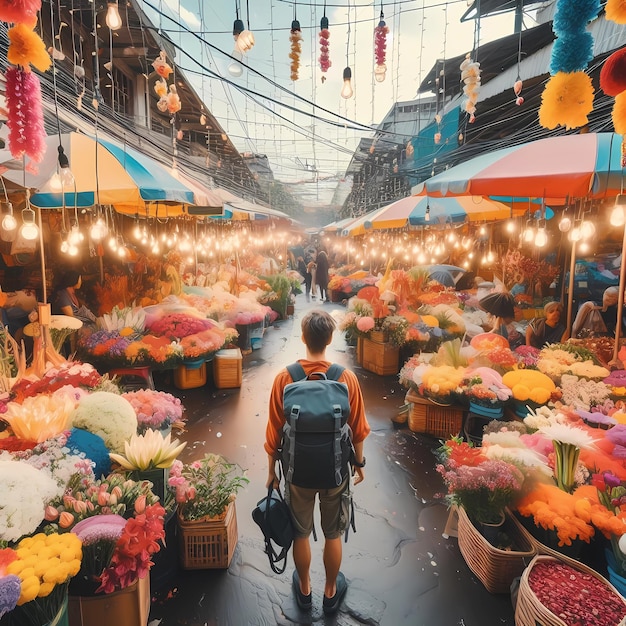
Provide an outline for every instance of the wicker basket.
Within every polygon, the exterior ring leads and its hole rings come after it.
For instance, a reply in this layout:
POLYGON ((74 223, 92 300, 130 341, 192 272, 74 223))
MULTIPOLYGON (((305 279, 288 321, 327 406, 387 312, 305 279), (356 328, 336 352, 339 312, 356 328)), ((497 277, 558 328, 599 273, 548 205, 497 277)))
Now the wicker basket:
POLYGON ((519 551, 508 551, 499 549, 489 543, 472 523, 463 508, 459 506, 458 515, 458 540, 459 548, 468 566, 490 593, 510 593, 510 588, 514 579, 522 574, 526 566, 535 555, 535 550, 520 529, 519 525, 511 515, 507 514, 505 524, 506 532, 520 549, 519 551))
POLYGON ((179 541, 181 568, 186 569, 197 569, 228 568, 232 559, 238 540, 238 533, 235 503, 233 500, 228 506, 225 515, 221 518, 208 520, 186 521, 178 514, 179 541))
POLYGON ((459 406, 441 406, 434 403, 428 399, 421 397, 410 391, 406 395, 405 401, 412 404, 408 419, 408 426, 411 431, 419 433, 425 433, 436 437, 443 438, 458 435, 462 425, 464 412, 459 406))
MULTIPOLYGON (((529 576, 532 569, 539 561, 557 561, 561 560, 581 571, 601 580, 612 591, 626 603, 614 586, 596 571, 585 565, 572 559, 565 559, 543 555, 536 555, 522 575, 519 588, 515 612, 515 626, 537 626, 568 626, 565 622, 553 613, 544 605, 538 599, 530 587, 529 576)), ((624 626, 626 618, 617 625, 606 625, 609 626, 624 626)))

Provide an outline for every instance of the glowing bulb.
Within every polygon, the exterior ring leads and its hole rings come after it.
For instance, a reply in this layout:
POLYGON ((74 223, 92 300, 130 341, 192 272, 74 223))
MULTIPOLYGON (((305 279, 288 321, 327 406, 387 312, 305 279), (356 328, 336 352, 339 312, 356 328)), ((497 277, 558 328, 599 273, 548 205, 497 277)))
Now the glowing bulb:
POLYGON ((96 222, 91 226, 89 234, 91 239, 95 241, 99 241, 105 237, 108 231, 108 230, 104 221, 101 217, 96 220, 96 222))
POLYGON ((610 218, 610 222, 612 226, 623 226, 625 222, 624 207, 618 205, 613 208, 610 218))
POLYGON ((578 251, 582 254, 586 254, 590 249, 589 243, 586 241, 582 241, 578 247, 578 251))
POLYGON ((528 243, 532 242, 534 240, 535 236, 534 229, 527 227, 524 232, 523 235, 523 240, 528 243))
POLYGON ((56 171, 50 179, 49 184, 50 190, 55 193, 60 193, 63 189, 63 184, 60 175, 56 171))
POLYGON ((68 243, 71 245, 76 245, 82 241, 83 237, 78 228, 78 226, 73 226, 68 237, 68 243))
POLYGON ((133 235, 135 238, 136 239, 141 239, 142 235, 142 231, 141 228, 137 222, 133 230, 133 235))
POLYGON ((487 253, 487 260, 490 264, 491 263, 494 261, 494 255, 492 251, 489 251, 488 255, 487 253))
POLYGON ((68 253, 69 249, 69 245, 67 241, 65 240, 63 240, 60 249, 62 253, 68 253))
POLYGON ((240 77, 243 73, 243 66, 241 62, 243 61, 243 53, 236 48, 232 51, 231 55, 233 58, 232 62, 228 65, 227 70, 231 76, 236 77, 240 77))
POLYGON ((3 219, 1 226, 2 230, 7 231, 14 231, 17 227, 17 221, 12 214, 6 214, 3 219))
POLYGON ((581 239, 582 235, 580 227, 574 227, 570 232, 568 236, 569 240, 573 242, 577 242, 581 239))
POLYGON ((479 234, 482 236, 484 236, 486 233, 486 228, 483 226, 481 226, 479 230, 479 234))
POLYGON ((563 215, 558 225, 560 231, 562 232, 566 232, 570 230, 571 226, 571 220, 567 215, 563 215))
POLYGON ((126 255, 126 248, 123 246, 119 246, 118 251, 117 250, 119 258, 124 258, 126 255))
POLYGON ((547 243, 548 239, 547 234, 545 228, 539 228, 537 231, 534 242, 536 247, 544 247, 547 243))
POLYGON ((69 187, 73 186, 75 181, 73 173, 69 167, 61 167, 60 170, 60 176, 61 184, 65 187, 69 187))
POLYGON ((111 237, 108 242, 108 244, 110 248, 112 251, 116 251, 117 249, 117 242, 115 238, 113 237, 111 237))
POLYGON ((107 2, 107 12, 105 20, 107 25, 110 30, 119 30, 122 26, 122 20, 118 8, 118 2, 107 2))
POLYGON ((156 244, 152 247, 151 251, 153 254, 158 255, 160 250, 158 244, 156 244))
POLYGON ((591 221, 585 220, 580 224, 581 236, 584 239, 588 239, 592 238, 595 233, 596 229, 594 224, 591 221))
POLYGON ((343 86, 341 92, 341 98, 348 99, 352 97, 354 92, 351 85, 352 73, 350 67, 346 67, 343 72, 343 86))
POLYGON ((39 234, 39 230, 37 225, 33 222, 28 222, 23 224, 20 233, 23 238, 27 240, 35 240, 39 234))
POLYGON ((71 256, 77 256, 78 254, 78 250, 77 246, 73 245, 69 245, 67 253, 71 256))
POLYGON ((514 233, 515 231, 515 223, 513 220, 509 220, 506 225, 506 231, 509 233, 514 233))

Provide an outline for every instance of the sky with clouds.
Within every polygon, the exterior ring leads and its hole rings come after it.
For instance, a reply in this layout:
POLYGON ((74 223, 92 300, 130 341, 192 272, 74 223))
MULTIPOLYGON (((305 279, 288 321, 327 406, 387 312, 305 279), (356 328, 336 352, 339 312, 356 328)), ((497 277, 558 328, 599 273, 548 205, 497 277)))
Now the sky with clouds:
MULTIPOLYGON (((323 83, 319 62, 319 29, 324 10, 324 0, 300 0, 296 3, 283 0, 138 0, 152 22, 181 47, 174 63, 182 69, 208 107, 225 129, 239 150, 268 155, 276 178, 288 183, 302 183, 316 179, 332 179, 342 175, 360 138, 373 135, 366 128, 380 122, 395 102, 414 99, 419 84, 437 59, 450 57, 472 50, 475 34, 475 22, 460 23, 460 17, 467 9, 468 1, 418 0, 382 1, 382 9, 388 27, 385 82, 374 82, 374 29, 380 20, 381 3, 370 0, 326 0, 326 12, 330 25, 330 57, 332 64, 323 83), (240 77, 233 77, 228 71, 233 44, 232 28, 238 6, 241 18, 255 35, 255 46, 247 53, 245 61, 249 66, 240 77), (302 47, 298 80, 290 79, 290 26, 295 17, 302 26, 302 47), (341 98, 342 74, 346 64, 352 68, 354 96, 348 100, 341 98)), ((479 42, 484 43, 513 32, 513 14, 482 19, 479 42)), ((525 16, 525 27, 534 26, 531 16, 525 16)))

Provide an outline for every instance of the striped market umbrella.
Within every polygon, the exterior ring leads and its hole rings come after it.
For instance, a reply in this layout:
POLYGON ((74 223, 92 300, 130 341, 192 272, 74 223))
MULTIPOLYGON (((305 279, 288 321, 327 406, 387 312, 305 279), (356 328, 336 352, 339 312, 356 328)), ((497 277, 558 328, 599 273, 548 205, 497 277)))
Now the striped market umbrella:
POLYGON ((518 213, 505 204, 482 196, 462 196, 447 198, 442 198, 422 196, 416 206, 408 217, 408 221, 411 226, 421 226, 451 223, 457 223, 467 221, 494 221, 506 219, 518 213))

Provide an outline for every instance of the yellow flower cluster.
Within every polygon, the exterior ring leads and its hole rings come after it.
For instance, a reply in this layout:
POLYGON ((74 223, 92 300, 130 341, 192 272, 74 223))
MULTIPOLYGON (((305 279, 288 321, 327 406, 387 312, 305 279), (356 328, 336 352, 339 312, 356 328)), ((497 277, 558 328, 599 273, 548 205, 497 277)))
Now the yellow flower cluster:
POLYGON ((25 538, 20 541, 16 550, 18 558, 7 566, 7 573, 17 575, 21 580, 21 594, 17 604, 21 605, 33 600, 37 597, 45 597, 49 595, 57 584, 63 584, 79 572, 82 558, 82 542, 77 536, 71 533, 47 535, 43 533, 39 533, 33 536, 25 538))
POLYGON ((514 399, 521 401, 525 401, 530 400, 539 404, 546 404, 550 398, 551 394, 556 388, 555 384, 550 377, 536 370, 524 369, 508 372, 502 376, 502 382, 511 389, 514 399))
POLYGON ((429 367, 424 373, 422 379, 425 389, 435 394, 445 395, 450 393, 460 385, 466 374, 466 368, 457 368, 447 365, 429 367))

